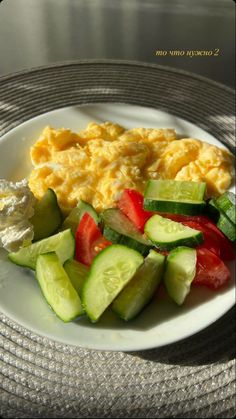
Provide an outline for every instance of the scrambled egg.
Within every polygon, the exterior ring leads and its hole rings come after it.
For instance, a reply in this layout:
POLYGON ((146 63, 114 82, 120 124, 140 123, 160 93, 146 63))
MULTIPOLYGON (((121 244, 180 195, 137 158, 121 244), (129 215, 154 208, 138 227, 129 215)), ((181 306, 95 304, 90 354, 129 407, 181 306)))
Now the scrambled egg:
POLYGON ((143 193, 148 179, 168 179, 202 181, 206 182, 208 196, 218 196, 228 189, 231 183, 233 174, 233 156, 227 151, 202 141, 190 138, 178 139, 174 129, 154 129, 136 128, 129 130, 111 122, 107 122, 102 124, 90 123, 86 129, 75 134, 68 129, 54 129, 50 127, 46 127, 39 138, 31 149, 31 158, 34 168, 29 178, 29 186, 36 198, 40 199, 48 188, 52 188, 57 195, 59 204, 65 212, 70 211, 82 199, 92 204, 97 211, 114 206, 122 191, 126 188, 133 188, 143 193))

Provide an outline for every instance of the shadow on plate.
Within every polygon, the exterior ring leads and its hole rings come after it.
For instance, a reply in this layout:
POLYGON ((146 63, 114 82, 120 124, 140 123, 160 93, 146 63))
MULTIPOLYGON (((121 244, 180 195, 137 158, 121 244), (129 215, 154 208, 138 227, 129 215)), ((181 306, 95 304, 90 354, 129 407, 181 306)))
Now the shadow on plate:
MULTIPOLYGON (((135 319, 126 322, 121 319, 114 313, 112 311, 110 307, 105 311, 97 323, 91 323, 87 317, 82 317, 76 321, 81 327, 87 327, 117 330, 129 330, 146 331, 166 322, 173 318, 184 316, 201 305, 217 297, 219 293, 210 290, 204 287, 194 287, 187 297, 183 306, 179 306, 176 304, 168 297, 163 288, 156 294, 152 300, 135 319)), ((228 291, 229 287, 233 287, 233 282, 222 291, 221 290, 221 295, 228 291)))
MULTIPOLYGON (((171 344, 154 349, 140 351, 126 352, 129 356, 133 356, 157 363, 163 363, 171 365, 194 366, 201 366, 216 363, 223 363, 235 359, 236 337, 236 325, 235 306, 221 318, 203 330, 187 338, 171 344)), ((79 319, 80 326, 92 327, 115 330, 131 330, 143 331, 148 330, 161 324, 167 323, 168 328, 168 321, 179 316, 184 316, 201 305, 217 298, 218 292, 211 291, 204 287, 195 287, 188 296, 183 307, 179 307, 164 294, 159 299, 157 294, 153 300, 143 311, 137 318, 126 323, 120 319, 112 312, 110 308, 105 311, 98 323, 92 325, 86 317, 79 319)), ((229 288, 234 286, 233 282, 222 291, 221 294, 227 292, 229 288)))

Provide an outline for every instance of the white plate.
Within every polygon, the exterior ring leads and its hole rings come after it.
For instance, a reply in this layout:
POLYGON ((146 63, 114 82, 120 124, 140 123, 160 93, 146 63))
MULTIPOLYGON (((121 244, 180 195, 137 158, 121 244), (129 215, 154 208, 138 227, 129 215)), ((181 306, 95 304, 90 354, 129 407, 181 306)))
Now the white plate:
MULTIPOLYGON (((233 281, 222 291, 214 292, 203 287, 193 288, 183 307, 177 307, 173 302, 162 299, 153 301, 136 319, 128 323, 123 322, 108 310, 97 324, 91 324, 85 317, 75 322, 65 324, 57 318, 46 303, 43 297, 33 274, 28 270, 17 266, 9 262, 5 251, 0 251, 0 309, 8 317, 34 332, 60 342, 98 350, 107 350, 130 351, 148 349, 172 343, 192 335, 213 323, 231 308, 235 302, 235 287, 233 281)), ((57 110, 38 116, 15 128, 0 139, 0 177, 6 178, 10 180, 19 180, 27 176, 32 168, 29 157, 29 146, 33 144, 44 127, 50 125, 56 128, 65 127, 77 131, 86 127, 87 123, 91 121, 103 122, 108 121, 116 122, 128 128, 137 127, 159 127, 174 128, 180 136, 191 136, 225 148, 221 143, 205 131, 186 121, 163 112, 148 108, 121 104, 95 104, 78 107, 70 107, 57 110)), ((234 279, 232 263, 230 268, 234 279)))

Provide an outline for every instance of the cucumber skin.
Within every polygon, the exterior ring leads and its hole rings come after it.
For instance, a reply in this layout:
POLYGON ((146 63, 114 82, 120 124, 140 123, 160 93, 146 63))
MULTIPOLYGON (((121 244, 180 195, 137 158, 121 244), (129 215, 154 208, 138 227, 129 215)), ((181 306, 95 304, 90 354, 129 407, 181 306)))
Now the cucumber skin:
MULTIPOLYGON (((176 296, 174 297, 172 292, 170 288, 169 277, 166 276, 168 272, 169 264, 173 261, 174 257, 185 250, 191 250, 186 246, 180 246, 176 248, 171 252, 170 252, 166 259, 165 270, 163 280, 167 293, 172 300, 178 305, 181 306, 184 302, 185 298, 186 298, 190 291, 191 284, 196 274, 196 262, 195 265, 195 269, 193 273, 193 276, 189 285, 189 289, 185 296, 183 300, 182 299, 177 301, 176 296)), ((196 250, 194 249, 190 249, 195 252, 195 259, 197 263, 197 257, 196 250)), ((172 276, 173 278, 173 273, 172 276)))
POLYGON ((198 232, 200 233, 194 237, 180 239, 175 241, 171 243, 165 244, 158 243, 153 242, 154 246, 161 251, 169 251, 175 248, 180 246, 184 246, 192 248, 194 248, 199 245, 203 243, 204 239, 202 232, 198 232))
POLYGON ((139 252, 144 256, 146 256, 151 248, 153 247, 151 242, 147 239, 119 209, 115 208, 109 208, 104 211, 101 215, 102 222, 103 226, 103 233, 104 237, 111 241, 112 243, 117 244, 122 244, 127 246, 139 252))
POLYGON ((131 248, 138 251, 139 252, 144 256, 146 256, 149 252, 150 248, 153 248, 152 244, 148 245, 146 245, 143 243, 139 242, 134 239, 130 237, 117 232, 111 228, 105 225, 103 231, 103 236, 115 244, 121 244, 131 248))
MULTIPOLYGON (((84 311, 82 307, 82 302, 81 305, 81 310, 76 315, 65 320, 65 319, 61 317, 58 313, 56 313, 52 306, 46 297, 44 293, 37 274, 37 265, 38 259, 37 257, 36 265, 35 276, 37 280, 39 286, 43 296, 45 300, 53 312, 54 313, 55 313, 57 317, 65 323, 67 323, 74 320, 80 316, 84 315, 84 311)), ((50 253, 45 253, 44 255, 49 255, 54 253, 52 252, 48 252, 50 253)), ((43 256, 42 255, 38 255, 41 256, 43 256)), ((73 285, 72 286, 74 289, 73 285)), ((76 290, 75 291, 76 293, 76 290)))
POLYGON ((35 242, 41 240, 50 236, 54 234, 58 229, 62 223, 63 219, 62 213, 60 208, 58 204, 57 197, 53 189, 49 188, 46 192, 41 200, 37 202, 35 208, 35 212, 31 219, 29 220, 34 227, 34 236, 33 241, 35 242), (48 219, 42 218, 42 213, 40 214, 45 208, 42 209, 42 205, 45 205, 46 202, 46 209, 49 209, 49 217, 52 218, 52 211, 53 213, 53 224, 54 224, 53 228, 50 228, 50 221, 48 225, 48 219), (47 224, 46 229, 42 227, 44 226, 46 221, 47 224))
POLYGON ((235 226, 236 222, 236 207, 235 203, 236 197, 234 193, 229 191, 227 192, 226 192, 218 198, 216 200, 216 204, 220 211, 222 211, 230 220, 235 226))
POLYGON ((82 200, 80 200, 77 206, 77 207, 81 212, 81 219, 85 212, 88 212, 90 216, 94 219, 95 223, 98 225, 100 220, 99 216, 93 206, 87 202, 82 200))
POLYGON ((159 250, 163 251, 167 251, 175 249, 176 247, 183 246, 194 248, 198 246, 203 243, 204 240, 203 235, 200 231, 199 233, 200 234, 194 237, 196 238, 192 237, 186 238, 178 240, 177 240, 174 242, 167 244, 153 243, 155 247, 159 250))
POLYGON ((217 203, 217 200, 213 199, 211 199, 208 204, 208 214, 215 222, 218 229, 232 242, 236 242, 236 227, 228 217, 220 208, 217 203))
MULTIPOLYGON (((158 216, 156 214, 149 219, 145 225, 144 230, 146 234, 152 242, 154 246, 158 249, 162 251, 168 251, 180 246, 193 247, 195 247, 203 243, 204 239, 203 233, 200 231, 197 233, 192 237, 184 237, 174 241, 168 242, 164 242, 156 241, 151 237, 150 232, 148 232, 149 227, 149 223, 153 220, 151 219, 158 216)), ((161 216, 158 217, 162 218, 161 216)))
POLYGON ((207 204, 203 201, 195 204, 186 202, 164 201, 145 198, 144 199, 144 209, 153 211, 157 211, 165 213, 175 214, 190 215, 199 215, 203 213, 206 205, 207 204))
POLYGON ((220 217, 220 211, 216 203, 216 200, 214 199, 210 199, 207 203, 205 211, 205 215, 209 217, 211 219, 216 223, 217 223, 220 217))
MULTIPOLYGON (((86 291, 91 281, 91 277, 96 269, 96 264, 97 260, 101 258, 104 254, 108 252, 111 247, 115 247, 119 248, 120 244, 114 244, 104 249, 97 255, 95 257, 93 260, 89 273, 82 288, 81 293, 81 299, 83 308, 85 312, 88 316, 91 322, 93 323, 97 322, 103 313, 99 316, 99 318, 95 317, 92 312, 88 310, 85 298, 86 291)), ((140 263, 138 267, 137 265, 137 269, 142 264, 144 260, 141 254, 139 254, 140 258, 140 263)), ((137 253, 135 250, 123 245, 121 245, 122 247, 126 247, 128 249, 137 253)))
POLYGON ((82 287, 87 275, 88 275, 89 269, 86 265, 83 265, 79 262, 73 259, 69 259, 64 263, 63 267, 67 274, 73 286, 76 290, 80 297, 82 287))
MULTIPOLYGON (((145 308, 151 301, 156 290, 160 284, 164 272, 166 257, 158 253, 159 259, 159 270, 156 274, 156 280, 154 284, 154 278, 151 278, 152 283, 151 284, 151 290, 149 290, 149 295, 145 299, 136 312, 132 314, 132 316, 126 314, 124 307, 122 309, 122 298, 124 302, 126 292, 129 292, 129 289, 133 287, 133 282, 142 282, 143 278, 141 277, 135 278, 137 273, 138 276, 138 271, 113 302, 112 305, 112 311, 118 315, 122 320, 127 321, 132 320, 138 316, 145 308), (121 306, 120 304, 121 301, 121 306)), ((149 278, 145 278, 145 281, 150 288, 150 284, 147 283, 148 279, 149 278)), ((129 304, 129 296, 126 305, 129 304)), ((142 266, 138 269, 142 270, 142 266)), ((136 298, 133 295, 132 298, 136 298)))
POLYGON ((236 241, 236 226, 223 214, 221 214, 219 219, 216 225, 217 225, 218 229, 222 231, 222 232, 230 241, 235 243, 236 241))
MULTIPOLYGON (((17 252, 12 252, 8 254, 8 256, 9 260, 19 266, 25 267, 30 269, 35 270, 36 266, 37 256, 38 258, 39 254, 37 255, 36 253, 35 260, 31 263, 24 263, 20 262, 17 256, 19 251, 20 252, 23 249, 27 249, 29 246, 24 247, 26 248, 22 248, 17 252)), ((64 262, 68 259, 73 258, 75 250, 75 241, 72 233, 70 229, 69 229, 57 234, 62 234, 67 231, 70 231, 70 235, 71 243, 73 246, 73 251, 70 252, 70 255, 67 256, 69 257, 62 262, 64 262)), ((32 243, 30 246, 37 246, 41 241, 37 241, 39 242, 32 243)), ((51 236, 48 238, 42 239, 42 241, 51 239, 55 236, 51 236)), ((47 251, 43 253, 49 253, 49 250, 47 250, 47 251)), ((52 249, 51 252, 53 251, 52 249)))
POLYGON ((86 212, 88 212, 95 222, 98 225, 100 221, 100 217, 99 216, 96 212, 92 205, 82 200, 80 200, 77 206, 71 210, 71 211, 68 215, 64 220, 61 227, 61 230, 64 230, 70 228, 74 236, 76 235, 76 231, 81 219, 85 213, 86 212), (73 212, 74 214, 74 219, 73 216, 73 212), (71 216, 72 213, 72 218, 71 216))

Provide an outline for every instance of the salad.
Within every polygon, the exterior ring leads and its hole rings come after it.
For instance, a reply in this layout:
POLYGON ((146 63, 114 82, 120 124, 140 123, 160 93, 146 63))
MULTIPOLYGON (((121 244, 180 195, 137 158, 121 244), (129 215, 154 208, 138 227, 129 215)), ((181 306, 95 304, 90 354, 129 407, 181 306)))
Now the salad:
POLYGON ((227 262, 235 258, 234 246, 236 238, 235 193, 227 192, 217 198, 206 200, 206 184, 202 182, 151 179, 147 182, 144 195, 134 189, 125 189, 114 207, 103 210, 99 215, 89 202, 80 200, 78 204, 67 216, 63 216, 55 193, 52 189, 48 189, 42 199, 37 201, 34 206, 34 214, 29 220, 33 228, 33 242, 24 244, 19 250, 9 252, 8 257, 12 262, 33 270, 45 299, 60 319, 68 322, 85 315, 93 322, 97 322, 109 306, 123 321, 129 321, 139 315, 156 295, 159 287, 164 287, 167 294, 177 305, 182 306, 193 286, 206 286, 215 291, 219 290, 231 280, 227 262))

